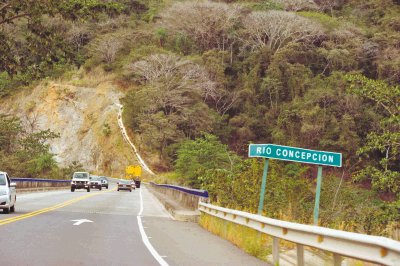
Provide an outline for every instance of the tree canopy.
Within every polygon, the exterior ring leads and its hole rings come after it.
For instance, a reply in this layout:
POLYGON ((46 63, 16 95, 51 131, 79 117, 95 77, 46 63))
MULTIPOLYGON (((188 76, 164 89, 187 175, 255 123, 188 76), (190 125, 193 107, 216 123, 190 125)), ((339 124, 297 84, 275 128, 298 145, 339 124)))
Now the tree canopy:
MULTIPOLYGON (((88 0, 59 1, 53 0, 2 0, 0 6, 0 97, 7 100, 7 96, 42 78, 59 76, 78 69, 83 73, 101 69, 110 75, 113 83, 125 93, 123 118, 141 151, 150 158, 154 168, 160 171, 175 171, 184 184, 209 189, 215 201, 224 205, 236 204, 250 211, 257 198, 253 195, 260 182, 261 162, 246 160, 248 143, 270 143, 343 153, 343 169, 330 169, 324 196, 328 203, 324 208, 325 222, 339 226, 332 217, 341 217, 350 223, 367 224, 363 231, 374 232, 382 221, 388 226, 399 221, 400 173, 399 135, 400 77, 400 2, 396 0, 306 0, 230 1, 88 0), (357 201, 351 190, 360 194, 367 203, 357 201)), ((276 200, 269 206, 274 217, 284 217, 279 211, 286 206, 293 217, 303 222, 310 209, 313 169, 291 164, 287 166, 272 164, 273 188, 267 193, 276 200)), ((3 117, 0 132, 0 147, 13 158, 8 167, 34 153, 36 169, 49 169, 53 167, 51 154, 47 153, 44 139, 54 137, 48 132, 26 132, 15 117, 3 117)))

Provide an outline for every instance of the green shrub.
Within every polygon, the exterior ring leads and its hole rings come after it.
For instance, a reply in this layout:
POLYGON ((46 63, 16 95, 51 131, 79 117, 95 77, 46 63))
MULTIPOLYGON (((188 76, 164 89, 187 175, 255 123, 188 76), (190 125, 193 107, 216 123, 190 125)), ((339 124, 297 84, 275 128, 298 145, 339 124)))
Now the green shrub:
POLYGON ((284 9, 283 5, 275 2, 276 1, 272 1, 268 0, 270 1, 254 2, 247 3, 249 2, 244 3, 245 5, 253 10, 257 11, 274 10, 282 10, 284 9))
POLYGON ((0 73, 0 98, 5 96, 9 93, 10 87, 8 86, 12 83, 11 82, 9 75, 8 76, 7 72, 4 72, 0 73))
POLYGON ((102 132, 106 137, 110 136, 112 132, 111 129, 110 125, 108 123, 104 123, 103 126, 102 132))

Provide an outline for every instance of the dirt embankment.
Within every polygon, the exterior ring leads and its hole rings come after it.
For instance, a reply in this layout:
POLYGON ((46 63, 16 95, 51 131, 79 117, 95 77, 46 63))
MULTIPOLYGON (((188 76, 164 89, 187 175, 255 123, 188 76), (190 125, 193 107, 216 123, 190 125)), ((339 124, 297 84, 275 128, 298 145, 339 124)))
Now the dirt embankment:
POLYGON ((69 81, 63 80, 44 82, 37 86, 32 90, 25 90, 5 100, 0 106, 0 113, 12 114, 21 118, 27 131, 35 131, 49 129, 54 132, 60 134, 60 137, 49 142, 51 149, 58 163, 62 166, 67 166, 75 161, 79 162, 89 171, 93 173, 110 175, 114 177, 121 177, 124 173, 126 165, 137 163, 136 159, 124 141, 118 126, 117 118, 119 98, 123 96, 122 92, 117 89, 106 75, 99 74, 90 77, 84 76, 73 76, 69 81))

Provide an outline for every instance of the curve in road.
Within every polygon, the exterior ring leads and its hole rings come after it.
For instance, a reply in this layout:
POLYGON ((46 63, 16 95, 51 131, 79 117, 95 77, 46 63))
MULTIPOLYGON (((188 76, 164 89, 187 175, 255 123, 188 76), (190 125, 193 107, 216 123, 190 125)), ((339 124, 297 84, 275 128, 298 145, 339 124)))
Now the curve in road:
POLYGON ((96 193, 79 190, 73 193, 67 190, 63 191, 25 194, 18 197, 16 213, 0 214, 1 221, 9 221, 8 219, 45 210, 45 212, 0 226, 0 265, 46 265, 144 265, 148 266, 157 265, 189 265, 193 266, 214 265, 266 265, 261 261, 248 255, 227 241, 209 233, 196 224, 172 220, 162 204, 144 186, 131 192, 113 190, 106 193, 96 193), (163 260, 155 258, 144 242, 151 243, 152 247, 163 260), (76 221, 91 221, 75 225, 76 221), (90 194, 98 196, 85 197, 90 194))

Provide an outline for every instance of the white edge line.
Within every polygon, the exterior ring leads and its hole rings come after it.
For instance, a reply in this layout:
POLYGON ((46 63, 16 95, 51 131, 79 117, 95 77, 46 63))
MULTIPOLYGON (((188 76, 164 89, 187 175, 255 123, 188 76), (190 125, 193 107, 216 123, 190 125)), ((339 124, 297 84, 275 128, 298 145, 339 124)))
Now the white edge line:
POLYGON ((143 205, 142 190, 140 190, 140 210, 137 216, 138 224, 140 233, 141 233, 142 240, 145 245, 150 252, 160 265, 165 266, 169 266, 168 264, 158 253, 151 244, 144 230, 141 218, 141 216, 143 212, 143 205))

